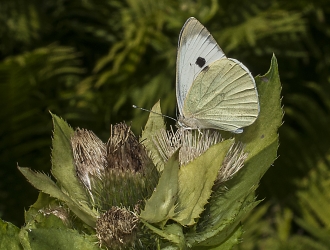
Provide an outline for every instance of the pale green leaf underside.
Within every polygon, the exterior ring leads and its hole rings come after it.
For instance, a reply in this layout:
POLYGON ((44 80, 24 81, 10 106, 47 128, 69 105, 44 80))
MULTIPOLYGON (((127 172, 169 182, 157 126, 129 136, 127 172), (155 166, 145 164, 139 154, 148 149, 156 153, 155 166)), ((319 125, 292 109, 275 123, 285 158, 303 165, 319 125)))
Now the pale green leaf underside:
POLYGON ((154 192, 151 197, 146 203, 144 210, 141 212, 140 217, 145 220, 151 223, 156 223, 161 222, 166 223, 166 221, 174 216, 174 212, 176 197, 177 199, 178 179, 179 164, 178 161, 178 152, 176 152, 169 160, 167 164, 165 165, 164 170, 160 178, 157 186, 154 192))
POLYGON ((218 173, 222 165, 223 160, 234 141, 232 140, 226 140, 211 147, 203 154, 185 166, 181 166, 179 173, 179 183, 178 204, 176 210, 176 215, 173 219, 183 225, 193 225, 204 209, 204 207, 208 200, 212 192, 212 188, 218 173))
POLYGON ((154 164, 157 168, 159 172, 163 171, 164 165, 163 159, 159 152, 155 146, 154 142, 152 141, 155 134, 159 132, 162 129, 166 129, 163 118, 161 114, 160 102, 158 101, 153 107, 148 120, 143 131, 141 136, 140 141, 146 148, 149 153, 152 160, 154 164))

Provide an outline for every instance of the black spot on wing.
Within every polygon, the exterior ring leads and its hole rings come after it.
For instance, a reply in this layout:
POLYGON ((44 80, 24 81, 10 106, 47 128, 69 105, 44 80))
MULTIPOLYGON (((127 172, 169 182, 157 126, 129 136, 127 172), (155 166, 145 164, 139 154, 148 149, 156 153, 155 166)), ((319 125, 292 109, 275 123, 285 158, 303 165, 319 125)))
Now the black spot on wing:
POLYGON ((205 65, 206 61, 205 58, 199 57, 198 57, 195 63, 201 68, 205 65))

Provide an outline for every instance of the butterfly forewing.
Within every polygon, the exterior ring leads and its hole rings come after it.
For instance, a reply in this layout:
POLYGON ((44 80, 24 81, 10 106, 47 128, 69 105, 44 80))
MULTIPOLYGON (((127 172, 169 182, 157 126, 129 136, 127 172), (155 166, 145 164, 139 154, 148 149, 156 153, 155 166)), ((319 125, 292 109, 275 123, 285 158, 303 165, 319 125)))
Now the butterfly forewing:
POLYGON ((215 40, 205 27, 195 18, 191 17, 185 23, 180 33, 178 45, 177 60, 176 92, 179 112, 183 116, 183 109, 184 101, 191 86, 194 81, 203 69, 214 62, 225 56, 215 40))
POLYGON ((198 121, 198 128, 216 128, 234 132, 235 130, 252 124, 258 116, 259 112, 259 101, 254 79, 251 74, 243 64, 234 59, 223 58, 210 64, 207 70, 203 70, 194 81, 185 99, 183 109, 183 117, 188 120, 192 118, 198 121))

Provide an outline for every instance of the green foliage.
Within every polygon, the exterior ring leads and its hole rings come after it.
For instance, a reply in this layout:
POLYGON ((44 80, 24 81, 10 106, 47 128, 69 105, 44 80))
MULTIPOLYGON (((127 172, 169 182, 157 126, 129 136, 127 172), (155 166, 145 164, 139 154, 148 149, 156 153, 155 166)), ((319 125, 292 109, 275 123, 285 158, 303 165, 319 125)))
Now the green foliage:
POLYGON ((26 168, 18 168, 21 172, 31 183, 35 187, 45 193, 53 197, 65 202, 68 207, 83 221, 88 225, 94 227, 98 213, 86 205, 88 200, 87 192, 83 190, 83 186, 76 177, 76 171, 73 162, 73 158, 70 139, 73 134, 73 130, 61 119, 54 115, 53 114, 54 132, 52 158, 53 167, 52 165, 52 172, 58 183, 53 182, 50 177, 44 174, 34 172, 26 168))
POLYGON ((212 192, 212 188, 216 180, 217 174, 221 167, 227 153, 234 142, 233 140, 226 140, 211 147, 204 153, 202 157, 199 157, 190 163, 181 168, 178 174, 178 179, 179 191, 177 195, 177 206, 176 211, 177 215, 172 219, 184 226, 194 225, 207 204, 212 192))
MULTIPOLYGON (((279 61, 281 79, 283 87, 284 124, 280 129, 281 144, 276 164, 265 175, 258 190, 259 196, 293 209, 298 214, 305 214, 304 220, 311 224, 303 206, 297 206, 304 197, 295 193, 301 191, 299 183, 306 179, 319 162, 326 161, 329 147, 329 66, 330 51, 328 15, 329 10, 327 1, 233 1, 223 0, 171 1, 75 1, 55 1, 51 2, 2 0, 0 4, 0 100, 1 108, 0 179, 0 215, 16 224, 23 224, 22 210, 32 203, 34 193, 16 170, 17 161, 22 166, 32 166, 39 170, 48 170, 51 141, 50 136, 51 125, 48 110, 61 115, 74 127, 78 125, 92 129, 104 139, 108 136, 109 124, 124 120, 133 122, 134 132, 140 131, 149 114, 131 108, 132 103, 149 109, 157 100, 162 99, 163 113, 174 116, 175 104, 174 86, 175 78, 175 61, 177 40, 180 29, 187 17, 195 16, 209 29, 226 54, 243 62, 255 75, 266 70, 270 56, 274 51, 279 61)), ((313 197, 324 197, 321 189, 316 190, 313 197)), ((308 206, 316 208, 316 202, 313 198, 308 206)), ((258 220, 261 226, 269 221, 258 220)), ((299 227, 305 228, 305 224, 299 222, 299 227)), ((278 233, 275 229, 271 237, 278 233)), ((261 238, 263 233, 255 234, 261 238)), ((304 190, 309 193, 307 185, 304 190)))
POLYGON ((160 115, 161 113, 160 101, 158 101, 153 107, 151 110, 152 111, 149 116, 149 118, 146 124, 141 136, 140 141, 146 148, 150 153, 150 156, 153 161, 159 172, 162 172, 164 168, 164 163, 160 153, 148 139, 153 138, 158 131, 162 129, 166 129, 166 127, 164 123, 163 117, 160 115))
MULTIPOLYGON (((204 153, 191 162, 178 169, 177 163, 178 152, 174 153, 163 169, 159 184, 152 196, 146 203, 146 207, 141 216, 145 225, 155 233, 174 244, 178 249, 193 248, 212 249, 218 247, 222 249, 230 249, 239 242, 242 230, 239 224, 242 218, 252 210, 259 202, 255 200, 254 192, 262 176, 276 158, 276 154, 278 146, 278 139, 277 130, 281 124, 282 112, 280 101, 280 95, 281 87, 279 79, 276 57, 273 56, 270 69, 266 75, 257 78, 256 82, 260 99, 260 114, 256 122, 245 130, 242 134, 235 136, 235 141, 242 141, 245 145, 245 149, 248 155, 243 169, 223 185, 214 186, 217 174, 228 151, 233 143, 234 139, 228 139, 211 147, 204 153), (169 219, 178 223, 168 223, 169 219), (173 217, 173 208, 175 213, 173 217)), ((148 150, 155 146, 152 138, 157 134, 157 128, 163 128, 163 120, 151 112, 146 128, 143 133, 144 143, 148 150)), ((153 162, 162 164, 159 154, 155 154, 153 150, 153 162)), ((160 112, 158 104, 154 106, 153 111, 160 112)))
POLYGON ((237 249, 267 249, 309 249, 322 250, 328 249, 329 243, 329 200, 329 156, 324 160, 320 160, 315 168, 311 170, 307 177, 297 183, 299 188, 296 194, 299 198, 293 199, 298 202, 293 206, 293 211, 287 207, 282 209, 277 205, 270 210, 270 204, 266 204, 255 210, 253 215, 248 217, 244 221, 244 228, 246 232, 244 235, 244 240, 245 244, 240 244, 237 249), (304 230, 304 234, 295 233, 297 223, 300 227, 299 231, 304 230))
POLYGON ((53 119, 54 129, 53 137, 52 162, 52 173, 57 181, 57 185, 61 187, 62 191, 81 203, 86 203, 88 199, 86 191, 84 191, 81 183, 77 180, 76 175, 77 177, 76 170, 74 165, 73 158, 72 149, 70 140, 74 133, 73 129, 69 127, 67 123, 55 115, 52 115, 53 119))
MULTIPOLYGON (((52 115, 54 128, 53 139, 52 162, 52 166, 51 170, 56 180, 56 184, 51 178, 45 174, 33 171, 27 168, 18 168, 21 173, 25 176, 32 185, 41 191, 37 201, 27 212, 25 216, 25 225, 16 235, 12 236, 7 232, 2 233, 9 237, 19 236, 20 242, 24 249, 43 249, 47 246, 56 247, 60 249, 70 249, 74 248, 81 249, 100 249, 96 244, 97 241, 101 244, 98 224, 103 212, 112 208, 117 209, 121 206, 133 207, 135 212, 139 211, 144 195, 155 187, 148 185, 132 185, 131 179, 134 171, 125 168, 126 172, 117 172, 117 177, 121 177, 119 182, 113 182, 113 178, 113 176, 105 175, 96 177, 99 182, 112 182, 112 186, 104 186, 94 192, 86 188, 78 177, 77 172, 77 167, 71 144, 74 132, 70 126, 63 120, 55 115, 52 115), (133 204, 124 204, 127 197, 136 202, 133 204), (96 200, 103 202, 102 204, 96 204, 96 200), (133 188, 139 188, 144 190, 133 190, 133 188), (106 196, 117 196, 110 199, 106 196)), ((145 171, 142 175, 136 176, 144 183, 149 180, 152 185, 152 174, 158 177, 158 173, 145 171)), ((136 233, 140 245, 133 249, 144 249, 144 243, 141 242, 146 240, 142 230, 133 233, 133 240, 136 233)), ((155 169, 151 163, 147 161, 144 168, 155 169)), ((111 235, 113 232, 110 227, 106 233, 111 235)), ((119 225, 115 224, 121 230, 122 225, 119 221, 119 225)), ((102 223, 110 223, 112 220, 106 220, 102 223)), ((117 215, 114 219, 115 223, 119 219, 117 215)), ((150 237, 149 241, 155 244, 153 239, 150 237)), ((115 172, 118 169, 112 169, 111 174, 115 172)), ((122 160, 126 164, 127 159, 122 160)), ((135 214, 131 211, 127 214, 135 214)), ((91 157, 96 157, 92 153, 91 157)), ((128 234, 125 230, 123 234, 128 234)), ((118 239, 115 239, 110 237, 113 241, 118 239)), ((122 244, 122 240, 118 243, 122 244)))
POLYGON ((299 182, 300 189, 297 193, 299 203, 298 206, 298 210, 301 214, 301 218, 296 218, 297 223, 311 235, 317 239, 322 243, 325 247, 330 245, 329 237, 328 236, 330 232, 330 222, 329 217, 330 197, 329 186, 330 184, 329 179, 330 173, 329 169, 330 165, 330 159, 329 154, 325 160, 319 162, 316 168, 312 170, 309 174, 308 178, 304 179, 300 184, 299 182))
POLYGON ((13 172, 16 172, 16 165, 18 160, 22 165, 33 163, 39 170, 49 168, 49 161, 41 155, 48 156, 50 153, 49 147, 51 142, 49 133, 51 128, 49 117, 48 109, 54 109, 61 113, 61 110, 70 110, 70 100, 62 94, 67 93, 69 98, 71 92, 75 87, 71 84, 78 80, 82 71, 79 66, 78 54, 71 48, 55 45, 54 44, 49 46, 41 48, 19 55, 7 58, 0 62, 0 105, 5 108, 1 108, 0 117, 1 121, 0 128, 1 137, 0 152, 1 176, 8 176, 2 180, 0 184, 5 196, 10 197, 9 192, 16 192, 18 196, 14 204, 10 201, 1 203, 11 204, 16 214, 21 214, 23 208, 22 203, 26 206, 33 201, 24 199, 30 194, 28 187, 23 184, 21 186, 13 183, 21 179, 19 177, 12 179, 13 172), (26 200, 30 203, 25 204, 26 200), (10 160, 14 157, 16 160, 10 160))
POLYGON ((19 230, 16 226, 9 222, 6 222, 0 219, 0 236, 1 234, 0 243, 0 249, 9 249, 18 250, 22 249, 21 245, 20 244, 19 238, 18 236, 19 230))
POLYGON ((55 248, 66 250, 77 249, 88 249, 93 250, 99 249, 96 244, 91 241, 90 237, 85 236, 85 238, 73 230, 63 229, 56 229, 54 228, 50 229, 46 229, 40 228, 42 229, 35 229, 28 232, 27 235, 30 242, 31 249, 37 249, 35 250, 41 249, 39 250, 50 248, 54 249, 55 248))
POLYGON ((9 55, 15 53, 18 51, 23 52, 21 51, 29 50, 33 44, 36 40, 40 39, 41 24, 40 15, 37 3, 37 1, 26 1, 22 2, 15 0, 8 2, 1 1, 0 18, 0 35, 2 38, 0 45, 0 55, 9 55))
POLYGON ((73 164, 73 156, 70 141, 73 131, 63 120, 54 115, 53 114, 54 132, 52 158, 53 167, 52 165, 52 172, 57 181, 56 185, 51 179, 51 178, 44 174, 34 172, 26 168, 18 168, 22 173, 31 183, 34 186, 38 189, 51 196, 65 202, 74 213, 89 226, 95 226, 95 224, 97 213, 87 206, 86 205, 88 199, 87 192, 82 189, 82 184, 77 181, 75 168, 73 164))
MULTIPOLYGON (((111 194, 112 190, 108 192, 93 192, 94 185, 84 186, 76 173, 80 159, 73 156, 78 153, 72 150, 73 129, 63 120, 52 114, 54 127, 51 171, 56 179, 56 183, 47 175, 24 168, 18 168, 32 185, 41 191, 37 201, 26 214, 24 227, 13 234, 8 231, 1 232, 7 237, 18 237, 24 249, 42 249, 48 246, 64 249, 74 248, 98 249, 94 242, 117 249, 127 248, 140 249, 149 245, 164 249, 218 249, 230 249, 238 243, 243 231, 239 221, 260 202, 255 200, 255 190, 262 176, 275 159, 278 145, 278 136, 276 132, 281 123, 282 113, 280 102, 280 84, 276 59, 273 55, 270 72, 256 80, 262 111, 258 120, 251 128, 235 138, 223 140, 211 146, 189 162, 182 165, 179 153, 188 155, 191 151, 181 152, 183 147, 177 150, 165 164, 162 169, 158 184, 153 187, 155 191, 148 197, 140 197, 136 203, 125 206, 122 202, 120 207, 111 200, 103 199, 112 204, 100 204, 95 210, 95 199, 102 200, 99 196, 111 194), (235 141, 246 143, 246 152, 250 153, 245 162, 245 167, 224 183, 218 181, 221 169, 225 167, 225 162, 235 141), (141 238, 150 240, 147 244, 143 245, 141 238), (74 215, 81 221, 75 222, 74 215), (135 207, 130 213, 130 206, 135 207), (273 115, 266 115, 267 111, 273 115), (144 204, 143 199, 147 199, 144 204)), ((117 182, 110 188, 116 190, 119 197, 134 196, 142 192, 133 192, 128 188, 129 179, 124 179, 131 175, 132 179, 139 170, 125 169, 127 159, 123 159, 123 166, 107 161, 108 172, 122 176, 122 184, 117 182)), ((154 138, 164 126, 163 121, 152 112, 142 137, 146 148, 158 147, 154 144, 154 138)), ((112 181, 112 177, 100 172, 105 170, 98 169, 99 174, 94 177, 92 172, 88 173, 90 183, 95 178, 100 182, 112 181)), ((124 155, 131 154, 137 157, 134 146, 115 150, 130 150, 124 155)), ((215 134, 205 132, 204 143, 215 134)), ((119 144, 125 142, 114 139, 119 135, 112 135, 110 139, 119 144)), ((146 161, 140 168, 150 168, 150 161, 146 161)), ((165 163, 156 158, 160 155, 155 154, 153 160, 163 165, 165 163)), ((88 157, 98 157, 89 146, 88 151, 92 152, 88 157)), ((154 106, 154 111, 160 112, 159 103, 154 106)), ((137 176, 149 180, 153 176, 137 176)), ((183 146, 190 142, 182 140, 183 146)), ((147 188, 143 186, 133 186, 137 188, 147 188)), ((155 149, 148 152, 153 155, 155 149)), ((82 149, 78 154, 85 154, 82 149)), ((100 167, 93 165, 95 169, 100 167)))
POLYGON ((292 225, 294 218, 293 212, 287 208, 282 210, 277 206, 273 211, 269 210, 270 204, 266 204, 255 209, 252 216, 247 216, 244 220, 243 225, 245 233, 243 234, 244 243, 237 245, 234 249, 246 250, 249 249, 268 249, 272 250, 293 249, 305 250, 309 249, 318 250, 323 250, 328 249, 328 245, 320 243, 312 238, 302 234, 292 234, 293 229, 292 225))
POLYGON ((20 230, 19 235, 20 242, 24 249, 46 249, 50 247, 60 249, 100 249, 94 244, 97 240, 95 236, 84 235, 79 233, 76 227, 74 231, 60 218, 51 213, 47 214, 41 212, 42 210, 35 211, 34 208, 38 207, 41 209, 50 208, 51 204, 55 205, 53 200, 48 198, 44 195, 40 195, 38 200, 27 213, 28 215, 25 226, 20 230), (40 206, 42 202, 44 206, 40 206))
POLYGON ((330 48, 328 42, 323 43, 329 39, 328 31, 330 26, 325 22, 325 18, 328 14, 329 10, 322 1, 317 1, 312 3, 304 2, 299 5, 289 4, 283 5, 290 9, 297 9, 301 8, 301 12, 307 23, 310 27, 306 34, 290 45, 285 42, 286 50, 294 46, 302 52, 278 61, 282 66, 280 70, 283 87, 283 103, 285 108, 284 125, 279 131, 282 143, 279 152, 280 157, 277 162, 277 168, 270 169, 263 180, 262 185, 263 186, 262 195, 265 195, 265 190, 274 197, 285 200, 293 207, 296 202, 291 199, 295 194, 297 187, 296 183, 299 183, 299 179, 307 176, 310 170, 314 168, 320 160, 324 159, 329 147, 329 117, 330 107, 328 103, 329 97, 329 54, 330 48), (286 183, 286 188, 282 188, 282 183, 286 183), (280 184, 277 180, 281 180, 280 184))

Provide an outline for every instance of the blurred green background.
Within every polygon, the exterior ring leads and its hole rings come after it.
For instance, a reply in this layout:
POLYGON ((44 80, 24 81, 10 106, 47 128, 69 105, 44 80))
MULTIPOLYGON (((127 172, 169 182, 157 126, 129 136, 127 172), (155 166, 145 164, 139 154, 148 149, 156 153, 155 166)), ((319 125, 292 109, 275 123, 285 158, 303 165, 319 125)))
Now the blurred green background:
POLYGON ((279 131, 280 140, 279 157, 263 178, 258 191, 258 198, 265 200, 245 221, 245 234, 239 249, 330 249, 330 57, 330 2, 325 0, 306 1, 302 0, 284 1, 259 0, 255 1, 203 0, 186 1, 162 0, 59 0, 55 1, 19 0, 0 0, 0 217, 19 226, 24 223, 24 211, 37 199, 37 192, 19 173, 16 166, 28 167, 49 173, 52 129, 50 111, 64 118, 71 126, 91 129, 105 142, 109 136, 110 124, 125 121, 131 124, 135 134, 139 135, 149 113, 131 108, 133 104, 149 109, 160 98, 164 114, 175 117, 176 104, 175 95, 175 69, 177 42, 180 29, 188 17, 193 16, 208 28, 228 56, 243 62, 251 71, 253 75, 266 74, 273 52, 277 56, 283 89, 284 123, 279 131))

